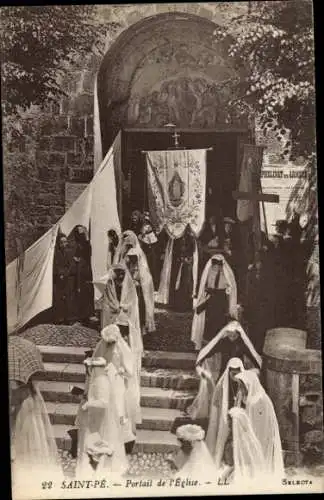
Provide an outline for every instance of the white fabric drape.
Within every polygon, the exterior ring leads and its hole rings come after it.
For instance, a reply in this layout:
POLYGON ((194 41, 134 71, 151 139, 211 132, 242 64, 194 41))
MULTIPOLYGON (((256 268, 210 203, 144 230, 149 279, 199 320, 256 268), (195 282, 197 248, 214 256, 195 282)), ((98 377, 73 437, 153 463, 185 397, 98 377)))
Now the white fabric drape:
MULTIPOLYGON (((96 174, 89 185, 57 223, 19 257, 9 264, 6 268, 7 314, 7 326, 9 334, 22 327, 36 315, 52 306, 53 294, 53 261, 55 245, 58 229, 67 234, 77 225, 81 224, 88 228, 91 223, 92 268, 95 281, 99 280, 106 273, 108 245, 107 230, 115 227, 120 233, 120 224, 118 214, 116 196, 115 177, 112 146, 98 169, 96 174)), ((96 300, 101 293, 96 289, 96 300)))
POLYGON ((99 107, 98 94, 98 88, 97 90, 98 84, 97 80, 98 78, 98 74, 95 79, 94 86, 94 115, 93 122, 94 144, 94 172, 96 172, 99 168, 103 159, 102 144, 101 134, 100 119, 99 107))
MULTIPOLYGON (((106 274, 107 266, 108 240, 106 232, 114 226, 120 233, 120 224, 117 206, 114 165, 113 144, 92 181, 91 225, 91 236, 92 256, 91 260, 93 273, 93 280, 96 281, 106 274)), ((101 294, 95 288, 95 299, 98 300, 101 294)))
POLYGON ((55 225, 30 247, 17 259, 9 265, 6 275, 7 287, 7 302, 9 305, 7 312, 7 321, 9 334, 23 326, 36 315, 52 306, 53 294, 53 261, 58 225, 55 225))
MULTIPOLYGON (((206 296, 207 292, 205 290, 209 272, 213 259, 223 260, 223 267, 225 278, 229 285, 228 294, 229 292, 229 313, 233 318, 237 318, 237 290, 236 281, 233 272, 223 255, 217 254, 210 258, 206 264, 202 274, 199 289, 197 300, 194 304, 194 307, 202 301, 206 296)), ((191 339, 195 345, 197 350, 201 348, 205 324, 205 310, 199 314, 195 313, 193 318, 191 335, 191 339)))
POLYGON ((64 234, 69 235, 70 233, 76 225, 82 225, 88 229, 89 229, 92 199, 93 187, 93 183, 90 183, 84 190, 58 222, 60 229, 64 234))

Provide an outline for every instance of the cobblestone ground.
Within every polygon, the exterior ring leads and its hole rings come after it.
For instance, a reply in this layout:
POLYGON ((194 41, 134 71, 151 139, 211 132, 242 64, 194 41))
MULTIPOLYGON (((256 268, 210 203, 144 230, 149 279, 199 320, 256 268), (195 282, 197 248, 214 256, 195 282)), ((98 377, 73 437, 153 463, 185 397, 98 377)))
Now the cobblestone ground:
MULTIPOLYGON (((180 313, 156 307, 155 313, 156 331, 144 336, 144 348, 147 350, 155 350, 189 352, 194 352, 194 346, 190 339, 191 333, 192 313, 180 313)), ((73 346, 86 347, 90 349, 94 348, 100 337, 100 324, 95 324, 89 328, 79 323, 70 326, 64 325, 42 324, 30 327, 20 333, 18 335, 40 345, 67 346, 73 346)))
MULTIPOLYGON (((153 478, 167 477, 172 475, 171 469, 168 460, 170 460, 174 457, 172 453, 135 453, 129 456, 129 469, 127 475, 128 477, 144 476, 149 478, 153 478)), ((63 470, 66 476, 72 477, 75 475, 76 459, 72 458, 68 451, 64 450, 59 450, 63 470)))
MULTIPOLYGON (((135 453, 129 456, 129 468, 127 476, 132 477, 140 476, 150 478, 171 477, 173 473, 172 473, 169 462, 175 455, 171 453, 135 453)), ((286 469, 286 476, 292 478, 297 475, 299 478, 312 477, 324 477, 324 465, 319 465, 315 466, 305 467, 300 468, 294 467, 290 467, 286 469)), ((76 460, 71 458, 70 454, 67 451, 59 450, 64 472, 67 476, 73 477, 75 473, 76 460)))

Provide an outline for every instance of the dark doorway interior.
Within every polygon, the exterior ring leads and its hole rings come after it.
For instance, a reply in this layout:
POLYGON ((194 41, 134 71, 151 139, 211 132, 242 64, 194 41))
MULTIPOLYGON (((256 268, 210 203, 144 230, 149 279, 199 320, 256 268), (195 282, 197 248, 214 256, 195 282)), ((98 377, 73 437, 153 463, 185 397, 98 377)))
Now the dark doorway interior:
MULTIPOLYGON (((213 131, 195 130, 176 130, 180 134, 178 146, 190 149, 201 148, 212 148, 207 155, 206 216, 214 213, 219 217, 227 216, 235 217, 236 203, 233 199, 232 192, 237 188, 239 169, 241 157, 241 146, 250 139, 248 130, 217 130, 213 131)), ((141 211, 148 210, 146 168, 145 156, 141 151, 146 150, 163 150, 174 147, 173 131, 166 129, 156 129, 152 130, 140 129, 126 129, 122 134, 122 167, 124 176, 129 182, 128 194, 123 196, 123 228, 127 223, 131 211, 137 209, 141 211)))

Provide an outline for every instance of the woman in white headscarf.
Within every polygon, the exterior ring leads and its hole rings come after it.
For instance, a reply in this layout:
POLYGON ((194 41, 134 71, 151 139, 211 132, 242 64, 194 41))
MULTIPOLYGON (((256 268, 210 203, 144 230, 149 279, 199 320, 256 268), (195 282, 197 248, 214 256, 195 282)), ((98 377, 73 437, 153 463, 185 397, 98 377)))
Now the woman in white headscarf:
POLYGON ((243 401, 245 401, 245 406, 246 412, 250 420, 254 432, 261 445, 265 462, 266 472, 269 476, 281 479, 284 477, 284 469, 282 448, 278 423, 273 404, 270 398, 267 394, 262 386, 258 376, 253 370, 248 370, 238 374, 234 377, 240 382, 243 393, 243 401))
POLYGON ((117 324, 119 327, 123 336, 128 342, 135 359, 136 373, 139 381, 140 379, 143 350, 143 344, 140 324, 138 298, 134 282, 125 264, 121 263, 111 267, 106 276, 106 283, 102 299, 102 328, 111 324, 117 324))
POLYGON ((216 383, 219 377, 224 371, 230 358, 238 358, 242 360, 245 369, 254 368, 260 371, 262 364, 262 360, 242 327, 238 321, 232 320, 223 328, 217 334, 207 345, 200 350, 196 362, 196 370, 200 378, 200 384, 197 396, 191 406, 187 409, 187 413, 194 419, 199 418, 206 418, 209 416, 211 397, 216 383))
POLYGON ((214 390, 211 403, 209 422, 206 438, 206 443, 210 452, 214 458, 215 466, 215 473, 221 473, 221 467, 224 462, 228 467, 233 467, 232 450, 231 422, 228 413, 231 408, 237 405, 240 400, 239 385, 235 377, 239 373, 244 371, 243 361, 238 358, 232 358, 229 361, 223 374, 219 380, 214 390))
POLYGON ((115 342, 111 341, 105 352, 105 358, 94 356, 86 360, 90 372, 88 384, 87 398, 80 409, 81 417, 79 421, 80 435, 76 472, 77 477, 104 477, 120 476, 126 472, 128 465, 124 445, 122 425, 118 403, 120 396, 118 392, 119 387, 117 383, 118 373, 112 361, 115 342))
POLYGON ((123 232, 120 247, 118 252, 119 256, 119 262, 125 262, 131 274, 136 287, 139 301, 140 320, 143 334, 155 331, 154 310, 154 286, 152 277, 150 272, 145 254, 141 248, 136 235, 130 230, 123 232))
POLYGON ((234 274, 223 255, 217 254, 211 257, 204 268, 200 282, 198 296, 194 306, 195 311, 192 326, 191 339, 195 345, 198 351, 213 338, 215 333, 225 326, 229 318, 237 319, 237 288, 234 274))

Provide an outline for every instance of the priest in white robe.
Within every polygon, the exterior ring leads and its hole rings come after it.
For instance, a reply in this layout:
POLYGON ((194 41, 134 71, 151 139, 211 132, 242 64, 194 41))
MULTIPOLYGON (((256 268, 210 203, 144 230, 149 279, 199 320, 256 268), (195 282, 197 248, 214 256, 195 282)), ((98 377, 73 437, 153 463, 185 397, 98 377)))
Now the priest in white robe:
POLYGON ((232 270, 223 255, 217 254, 211 257, 205 267, 201 278, 198 295, 195 305, 195 311, 192 324, 192 328, 191 339, 195 345, 197 350, 200 350, 202 346, 206 345, 210 340, 214 338, 216 332, 222 329, 228 323, 229 318, 236 319, 238 314, 237 299, 237 288, 235 278, 232 270))
POLYGON ((258 375, 252 370, 248 370, 238 374, 234 377, 240 382, 241 388, 243 395, 243 401, 245 405, 246 412, 250 420, 254 432, 261 445, 262 450, 265 462, 265 472, 269 477, 281 480, 284 476, 284 468, 282 447, 281 442, 278 423, 272 401, 262 386, 258 375))
POLYGON ((196 362, 196 370, 200 378, 200 384, 198 393, 194 401, 187 411, 192 419, 205 418, 209 417, 211 399, 215 385, 227 366, 229 359, 234 358, 239 358, 243 363, 245 369, 254 368, 260 371, 262 364, 262 360, 239 322, 235 320, 231 320, 224 328, 222 328, 208 344, 200 350, 196 362))

